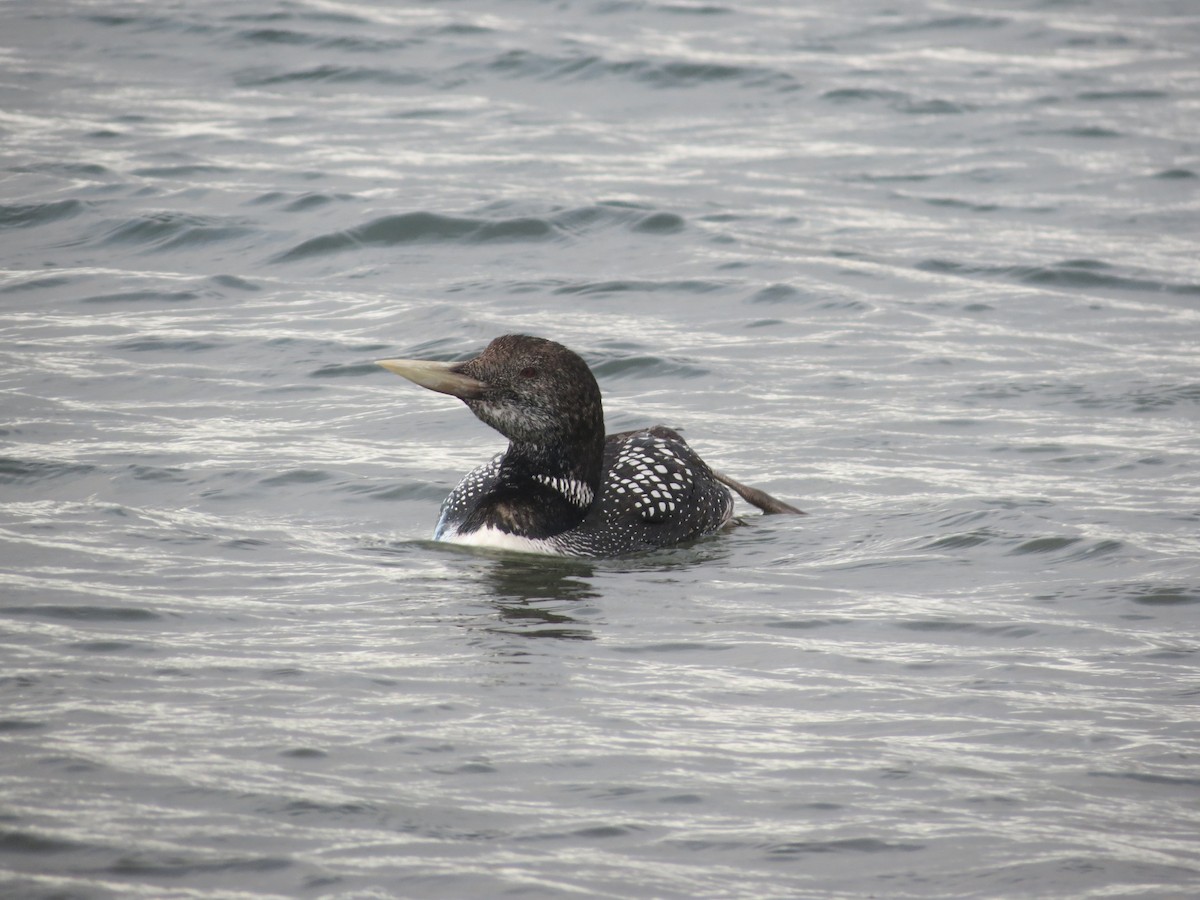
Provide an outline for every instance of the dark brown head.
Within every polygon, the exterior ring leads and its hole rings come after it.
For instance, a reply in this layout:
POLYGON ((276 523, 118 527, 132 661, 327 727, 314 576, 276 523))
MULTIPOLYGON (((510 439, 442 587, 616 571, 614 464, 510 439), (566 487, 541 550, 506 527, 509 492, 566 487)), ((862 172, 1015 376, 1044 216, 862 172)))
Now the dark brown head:
POLYGON ((603 411, 599 387, 582 357, 556 342, 525 335, 504 335, 493 340, 478 357, 457 364, 414 360, 382 360, 378 364, 427 388, 459 397, 482 420, 518 445, 548 448, 556 446, 572 447, 602 445, 604 433, 603 411))

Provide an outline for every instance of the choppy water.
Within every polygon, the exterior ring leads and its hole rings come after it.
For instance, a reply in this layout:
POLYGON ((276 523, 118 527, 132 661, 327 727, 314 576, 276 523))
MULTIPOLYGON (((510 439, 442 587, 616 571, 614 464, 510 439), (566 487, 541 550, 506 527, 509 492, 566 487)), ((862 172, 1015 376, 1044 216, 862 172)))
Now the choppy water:
POLYGON ((1200 726, 1197 715, 1200 582, 1200 12, 1192 2, 611 2, 47 2, 0 5, 2 508, 0 512, 0 883, 7 898, 462 897, 750 898, 1183 897, 1200 890, 1200 726), (418 390, 370 364, 378 356, 462 357, 514 329, 551 336, 582 352, 599 374, 612 431, 659 422, 680 428, 714 465, 808 509, 807 519, 759 518, 688 548, 595 564, 458 552, 426 541, 449 487, 501 442, 456 402, 418 390))

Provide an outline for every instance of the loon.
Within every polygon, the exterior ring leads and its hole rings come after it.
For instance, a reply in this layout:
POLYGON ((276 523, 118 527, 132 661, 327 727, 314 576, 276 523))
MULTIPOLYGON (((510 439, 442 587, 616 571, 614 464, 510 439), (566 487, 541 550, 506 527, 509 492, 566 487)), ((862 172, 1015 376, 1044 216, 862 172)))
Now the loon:
POLYGON ((493 340, 478 357, 457 363, 409 359, 378 360, 378 365, 425 388, 461 398, 478 418, 507 437, 508 449, 467 474, 444 502, 433 540, 559 556, 602 558, 669 546, 719 530, 733 515, 733 499, 727 487, 766 513, 803 514, 800 510, 712 470, 675 431, 662 425, 605 436, 601 394, 595 378, 582 357, 554 341, 512 333, 493 340))

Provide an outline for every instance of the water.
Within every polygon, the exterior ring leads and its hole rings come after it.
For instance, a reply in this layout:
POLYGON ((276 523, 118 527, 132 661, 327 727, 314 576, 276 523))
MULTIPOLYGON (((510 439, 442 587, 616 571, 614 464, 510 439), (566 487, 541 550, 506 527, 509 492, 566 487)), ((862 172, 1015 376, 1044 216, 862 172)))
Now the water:
POLYGON ((1192 2, 782 3, 607 2, 48 2, 0 6, 2 504, 0 883, 11 898, 477 897, 744 898, 1186 897, 1200 890, 1196 611, 1200 598, 1200 253, 1200 15, 1192 2), (460 475, 502 445, 457 402, 422 391, 372 365, 379 356, 466 357, 499 333, 522 330, 556 338, 584 354, 602 382, 610 430, 668 423, 719 468, 807 509, 807 519, 757 517, 689 547, 599 564, 471 553, 428 542, 440 502, 460 475))

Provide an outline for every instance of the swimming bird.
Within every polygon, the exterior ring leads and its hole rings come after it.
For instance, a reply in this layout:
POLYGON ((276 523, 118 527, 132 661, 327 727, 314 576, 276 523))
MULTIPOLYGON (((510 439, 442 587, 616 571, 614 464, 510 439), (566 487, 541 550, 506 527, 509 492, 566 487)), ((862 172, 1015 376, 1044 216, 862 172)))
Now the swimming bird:
POLYGON ((509 448, 467 474, 442 505, 434 540, 536 553, 589 558, 608 557, 668 546, 717 531, 730 520, 734 506, 728 487, 766 513, 804 514, 798 509, 712 470, 674 430, 660 425, 606 436, 600 388, 583 358, 560 344, 539 337, 513 334, 497 337, 476 358, 456 363, 408 359, 380 359, 377 364, 428 389, 460 398, 477 417, 509 439, 509 448))

